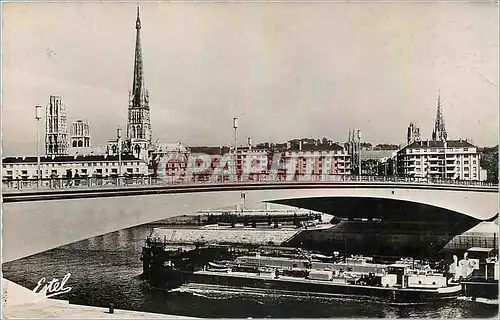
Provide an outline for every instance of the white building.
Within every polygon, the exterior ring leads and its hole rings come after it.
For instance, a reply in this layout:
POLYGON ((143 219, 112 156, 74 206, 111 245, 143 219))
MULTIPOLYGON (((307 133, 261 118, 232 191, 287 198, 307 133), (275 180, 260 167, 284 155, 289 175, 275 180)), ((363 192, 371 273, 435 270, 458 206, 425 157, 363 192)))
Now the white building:
POLYGON ((77 120, 71 124, 70 135, 70 148, 89 148, 91 145, 90 127, 88 121, 77 120))
MULTIPOLYGON (((119 172, 120 164, 119 160, 117 156, 100 155, 80 155, 76 156, 44 156, 40 158, 40 167, 42 174, 41 178, 89 177, 109 177, 118 176, 119 172)), ((2 162, 3 172, 2 180, 33 179, 37 179, 37 157, 5 157, 2 162)), ((121 161, 121 166, 122 174, 128 176, 138 176, 147 175, 148 168, 145 162, 130 155, 123 155, 121 161)))
POLYGON ((306 144, 299 141, 299 144, 290 146, 285 152, 286 158, 295 160, 295 172, 287 172, 287 174, 291 174, 302 175, 310 173, 314 175, 326 174, 327 175, 346 175, 351 174, 351 156, 345 148, 336 143, 318 144, 306 144))
POLYGON ((175 175, 180 175, 185 172, 189 153, 186 147, 185 147, 180 143, 162 143, 157 141, 149 152, 150 152, 149 158, 151 159, 150 164, 150 173, 156 176, 157 174, 170 176, 175 175))
POLYGON ((480 167, 480 156, 476 147, 466 140, 450 140, 446 141, 416 141, 410 144, 398 151, 397 158, 397 162, 398 174, 408 176, 427 178, 435 178, 461 180, 466 180, 485 181, 486 177, 480 167))

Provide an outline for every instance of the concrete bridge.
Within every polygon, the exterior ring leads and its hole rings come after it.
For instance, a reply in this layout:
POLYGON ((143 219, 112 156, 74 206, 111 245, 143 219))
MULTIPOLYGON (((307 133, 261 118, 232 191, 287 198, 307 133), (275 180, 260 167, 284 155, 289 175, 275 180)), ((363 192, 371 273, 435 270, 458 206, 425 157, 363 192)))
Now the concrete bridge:
POLYGON ((338 198, 379 199, 424 205, 454 212, 479 221, 489 220, 498 213, 498 187, 492 185, 438 181, 428 182, 412 180, 407 178, 369 177, 344 177, 340 180, 296 181, 279 182, 275 181, 214 183, 210 181, 187 184, 179 184, 157 181, 152 183, 142 179, 142 184, 115 183, 110 186, 102 186, 106 183, 68 183, 65 188, 20 188, 15 186, 3 192, 3 256, 4 262, 10 261, 80 240, 118 230, 183 214, 192 214, 199 210, 214 209, 242 203, 242 193, 248 203, 269 202, 300 206, 303 199, 306 209, 311 199, 331 199, 338 198))

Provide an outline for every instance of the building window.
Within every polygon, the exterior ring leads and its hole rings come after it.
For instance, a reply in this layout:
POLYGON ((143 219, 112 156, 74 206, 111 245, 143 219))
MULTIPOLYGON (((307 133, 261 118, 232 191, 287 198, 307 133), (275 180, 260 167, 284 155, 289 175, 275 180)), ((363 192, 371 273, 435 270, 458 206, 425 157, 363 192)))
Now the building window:
POLYGON ((468 165, 469 163, 469 161, 468 160, 464 160, 464 165, 468 165))
POLYGON ((468 151, 468 148, 464 148, 464 151, 468 151))
POLYGON ((472 162, 475 166, 477 164, 477 160, 473 160, 473 162, 472 162))

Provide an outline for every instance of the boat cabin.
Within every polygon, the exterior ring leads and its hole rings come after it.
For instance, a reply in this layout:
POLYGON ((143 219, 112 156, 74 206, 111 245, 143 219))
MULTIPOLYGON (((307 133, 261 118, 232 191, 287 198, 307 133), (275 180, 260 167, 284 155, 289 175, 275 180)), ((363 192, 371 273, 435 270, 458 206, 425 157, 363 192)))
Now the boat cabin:
POLYGON ((495 256, 495 249, 491 248, 471 247, 473 248, 468 249, 467 251, 467 255, 469 259, 479 259, 481 263, 482 262, 485 262, 494 258, 495 256))
POLYGON ((404 287, 404 282, 403 284, 404 278, 405 270, 407 266, 403 264, 392 264, 387 267, 387 273, 386 275, 382 277, 382 286, 387 287, 404 287))
POLYGON ((446 278, 443 274, 435 273, 429 268, 421 269, 412 269, 408 264, 399 264, 392 264, 387 267, 387 274, 382 277, 382 286, 387 287, 410 288, 438 288, 447 286, 446 278))
POLYGON ((487 280, 492 279, 498 280, 498 260, 496 254, 496 250, 492 248, 487 248, 473 247, 467 250, 467 259, 471 262, 478 265, 473 265, 473 271, 471 275, 472 278, 483 278, 487 280))

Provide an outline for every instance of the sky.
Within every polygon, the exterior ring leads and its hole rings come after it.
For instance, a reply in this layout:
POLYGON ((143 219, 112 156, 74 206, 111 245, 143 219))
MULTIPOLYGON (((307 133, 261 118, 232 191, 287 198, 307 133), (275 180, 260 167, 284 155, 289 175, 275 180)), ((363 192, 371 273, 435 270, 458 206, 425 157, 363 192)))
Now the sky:
MULTIPOLYGON (((242 142, 251 136, 254 143, 265 141, 281 142, 300 137, 328 138, 340 142, 346 141, 350 127, 362 128, 364 141, 375 143, 405 143, 407 126, 412 121, 418 122, 423 140, 430 138, 436 115, 437 96, 440 91, 448 138, 471 138, 476 145, 489 146, 498 144, 498 58, 499 54, 498 5, 493 2, 487 3, 372 2, 356 3, 204 3, 200 2, 140 3, 145 82, 150 94, 153 139, 165 142, 181 142, 186 145, 229 145, 233 140, 232 118, 239 117, 238 134, 242 142)), ((69 122, 80 119, 91 121, 92 146, 101 145, 116 136, 116 127, 126 128, 128 96, 132 83, 135 36, 136 3, 2 3, 2 139, 4 155, 32 154, 36 152, 35 104, 47 105, 50 95, 62 95, 69 122)))

